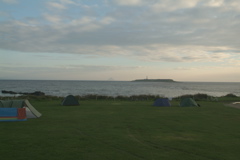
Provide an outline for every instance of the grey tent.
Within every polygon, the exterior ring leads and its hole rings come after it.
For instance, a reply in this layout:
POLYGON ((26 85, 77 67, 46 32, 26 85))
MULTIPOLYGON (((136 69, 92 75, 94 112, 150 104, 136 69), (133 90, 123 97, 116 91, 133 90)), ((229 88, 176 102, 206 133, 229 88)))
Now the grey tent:
POLYGON ((74 106, 79 105, 79 103, 77 99, 72 95, 68 95, 67 98, 66 96, 62 102, 62 105, 65 106, 74 106))
POLYGON ((25 108, 26 110, 27 119, 28 118, 37 118, 41 117, 42 114, 35 109, 30 103, 28 100, 0 100, 0 108, 25 108))
POLYGON ((180 105, 182 107, 198 107, 199 106, 194 99, 190 98, 185 98, 181 100, 180 105))

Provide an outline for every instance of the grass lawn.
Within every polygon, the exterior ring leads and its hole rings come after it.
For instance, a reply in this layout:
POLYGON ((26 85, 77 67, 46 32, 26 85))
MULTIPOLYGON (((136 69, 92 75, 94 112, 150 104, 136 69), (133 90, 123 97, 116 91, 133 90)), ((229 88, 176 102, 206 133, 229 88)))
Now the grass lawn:
POLYGON ((199 102, 202 107, 178 107, 178 102, 172 102, 172 107, 152 107, 152 101, 116 101, 110 100, 106 101, 102 100, 80 101, 80 106, 61 106, 59 100, 30 100, 30 102, 43 116, 38 119, 29 119, 24 122, 1 122, 0 143, 0 154, 2 160, 108 160, 212 160, 240 160, 240 109, 227 107, 219 102, 199 102))

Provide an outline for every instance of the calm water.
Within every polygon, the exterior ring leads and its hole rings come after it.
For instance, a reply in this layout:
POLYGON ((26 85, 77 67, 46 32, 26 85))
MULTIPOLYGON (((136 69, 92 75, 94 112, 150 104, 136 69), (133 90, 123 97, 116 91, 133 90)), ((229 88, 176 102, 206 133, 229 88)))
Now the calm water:
MULTIPOLYGON (((0 80, 0 91, 4 90, 18 92, 27 92, 42 91, 47 95, 62 96, 66 96, 70 94, 75 95, 100 94, 99 95, 117 96, 121 95, 125 96, 147 94, 156 95, 160 95, 168 97, 174 97, 186 94, 192 94, 203 93, 214 96, 221 96, 232 93, 240 97, 240 83, 206 82, 178 82, 174 83, 166 82, 139 82, 117 81, 66 81, 44 80, 0 80)), ((0 96, 6 96, 8 95, 0 93, 0 96)))

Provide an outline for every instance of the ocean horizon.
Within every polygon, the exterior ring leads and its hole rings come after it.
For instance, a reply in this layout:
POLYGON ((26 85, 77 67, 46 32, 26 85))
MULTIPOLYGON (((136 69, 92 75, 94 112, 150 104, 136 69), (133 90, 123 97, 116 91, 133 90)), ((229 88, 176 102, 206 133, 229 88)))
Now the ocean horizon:
MULTIPOLYGON (((111 96, 118 96, 145 95, 158 95, 166 97, 175 97, 188 94, 197 94, 199 93, 217 97, 226 95, 231 93, 235 95, 240 96, 240 82, 188 82, 184 81, 168 82, 138 82, 128 81, 106 80, 10 80, 4 79, 6 80, 0 80, 0 88, 2 92, 2 90, 18 92, 32 92, 39 91, 43 92, 47 95, 56 96, 66 96, 70 94, 75 95, 86 95, 93 94, 111 96)), ((7 94, 3 94, 1 91, 0 96, 10 96, 7 94)))

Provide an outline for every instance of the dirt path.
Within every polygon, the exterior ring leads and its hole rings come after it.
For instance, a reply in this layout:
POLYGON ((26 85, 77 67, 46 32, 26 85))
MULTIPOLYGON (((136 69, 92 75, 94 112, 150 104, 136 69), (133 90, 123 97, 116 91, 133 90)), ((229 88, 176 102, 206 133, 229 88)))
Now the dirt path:
POLYGON ((234 103, 226 104, 224 105, 226 106, 240 109, 240 102, 232 102, 234 103))

